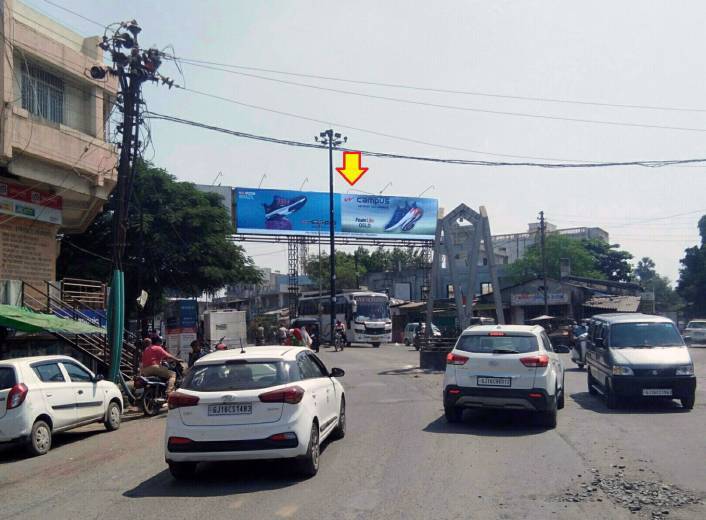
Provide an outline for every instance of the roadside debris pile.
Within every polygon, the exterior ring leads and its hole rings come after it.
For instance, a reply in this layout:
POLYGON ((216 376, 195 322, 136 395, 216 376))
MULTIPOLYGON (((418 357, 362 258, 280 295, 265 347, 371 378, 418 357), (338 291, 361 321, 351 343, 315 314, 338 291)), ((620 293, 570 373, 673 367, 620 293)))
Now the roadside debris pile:
POLYGON ((559 500, 565 502, 576 502, 603 501, 602 495, 606 495, 610 500, 634 513, 642 512, 651 514, 652 518, 667 518, 671 509, 702 503, 700 497, 674 486, 658 482, 639 480, 627 480, 624 475, 625 465, 614 465, 617 470, 613 477, 602 477, 597 469, 592 469, 593 479, 590 483, 583 483, 579 491, 568 490, 559 500))

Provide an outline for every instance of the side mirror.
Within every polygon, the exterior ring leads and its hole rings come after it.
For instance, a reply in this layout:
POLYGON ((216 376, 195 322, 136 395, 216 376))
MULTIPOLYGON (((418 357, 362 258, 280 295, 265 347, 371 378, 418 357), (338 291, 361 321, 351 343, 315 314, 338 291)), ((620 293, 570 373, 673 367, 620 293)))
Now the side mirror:
POLYGON ((94 382, 98 382, 104 380, 104 376, 101 374, 95 374, 93 380, 94 382))
POLYGON ((569 346, 565 345, 558 345, 554 346, 554 351, 557 353, 569 353, 571 350, 569 346))
POLYGON ((345 375, 345 371, 343 369, 339 368, 332 368, 330 373, 330 377, 335 377, 337 378, 342 377, 345 375))
POLYGON ((688 335, 684 335, 683 338, 685 344, 690 345, 692 342, 692 337, 688 335))

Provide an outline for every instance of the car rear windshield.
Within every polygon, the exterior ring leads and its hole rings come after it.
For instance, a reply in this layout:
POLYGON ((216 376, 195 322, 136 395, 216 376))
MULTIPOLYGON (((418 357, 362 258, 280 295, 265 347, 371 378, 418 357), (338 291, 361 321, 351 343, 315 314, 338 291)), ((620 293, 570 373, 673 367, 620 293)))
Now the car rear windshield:
POLYGON ((533 352, 538 350, 538 345, 537 338, 533 335, 527 335, 510 334, 502 336, 476 335, 462 335, 459 339, 456 348, 467 352, 476 353, 524 353, 533 352))
POLYGON ((696 321, 692 322, 688 322, 687 328, 694 329, 706 329, 706 323, 705 321, 701 321, 697 322, 696 321))
POLYGON ((671 323, 619 323, 611 326, 610 331, 610 347, 616 348, 666 346, 683 345, 683 341, 675 326, 671 323))
POLYGON ((288 382, 287 372, 283 363, 278 361, 266 362, 239 362, 233 363, 198 365, 193 367, 186 376, 182 384, 182 388, 196 391, 209 392, 260 389, 283 384, 288 382))
POLYGON ((16 378, 14 369, 11 367, 0 367, 0 390, 4 390, 13 387, 16 383, 16 378))

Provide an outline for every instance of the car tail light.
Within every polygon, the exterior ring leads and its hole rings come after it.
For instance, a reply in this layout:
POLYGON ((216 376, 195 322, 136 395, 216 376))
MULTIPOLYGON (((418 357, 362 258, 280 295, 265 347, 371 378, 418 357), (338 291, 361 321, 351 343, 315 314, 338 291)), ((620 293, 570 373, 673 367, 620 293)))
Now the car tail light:
POLYGON ((540 393, 530 393, 527 395, 531 398, 535 399, 539 399, 543 397, 544 396, 540 393))
POLYGON ((456 354, 450 352, 447 356, 447 365, 463 365, 467 362, 469 358, 465 356, 463 356, 456 354))
POLYGON ((292 440, 296 440, 297 438, 296 434, 293 432, 284 432, 286 433, 281 433, 273 435, 269 437, 269 440, 279 442, 292 440))
POLYGON ((298 386, 292 386, 264 393, 259 395, 260 402, 273 403, 278 403, 276 402, 291 404, 298 404, 303 398, 305 391, 304 389, 298 386))
POLYGON ((524 366, 529 367, 544 367, 548 366, 549 361, 549 357, 544 354, 539 355, 531 356, 521 358, 520 360, 524 366))
POLYGON ((506 334, 504 332, 500 331, 490 331, 488 335, 492 337, 504 337, 506 334))
POLYGON ((457 388, 451 388, 453 389, 449 389, 448 392, 451 395, 459 395, 461 392, 461 390, 457 388))
POLYGON ((168 398, 168 409, 174 409, 184 407, 196 406, 199 402, 199 397, 185 394, 177 392, 173 392, 168 398))
POLYGON ((19 407, 24 401, 28 393, 28 389, 26 385, 22 383, 20 383, 13 386, 8 394, 7 399, 7 404, 6 406, 7 410, 13 409, 19 407))

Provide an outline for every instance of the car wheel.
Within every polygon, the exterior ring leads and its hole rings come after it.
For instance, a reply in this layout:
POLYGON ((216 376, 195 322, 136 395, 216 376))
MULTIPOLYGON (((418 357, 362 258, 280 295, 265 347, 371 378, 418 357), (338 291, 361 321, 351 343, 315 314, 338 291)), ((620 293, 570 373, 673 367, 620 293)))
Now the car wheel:
POLYGON ((51 430, 48 424, 41 420, 37 420, 32 427, 30 440, 27 446, 29 453, 34 456, 38 456, 46 454, 50 450, 52 442, 52 435, 51 430))
POLYGON ((614 390, 609 383, 606 388, 606 405, 608 409, 616 409, 619 405, 619 399, 614 390))
POLYGON ((689 410, 693 409, 695 402, 695 393, 691 393, 688 397, 679 398, 681 403, 683 408, 689 410))
POLYGON ((590 369, 587 369, 587 381, 588 391, 590 395, 597 395, 597 391, 594 385, 597 384, 592 376, 590 369))
POLYGON ((461 423, 463 416, 463 409, 455 406, 445 406, 444 409, 446 419, 448 423, 461 423))
POLYGON ((194 477, 196 470, 197 466, 197 462, 176 462, 170 461, 168 463, 170 472, 173 478, 180 480, 184 480, 189 479, 194 477))
POLYGON ((540 421, 543 426, 550 429, 556 428, 557 424, 557 407, 554 407, 553 409, 542 412, 540 412, 540 421))
POLYGON ((412 343, 408 340, 410 339, 405 339, 404 342, 405 346, 409 347, 411 344, 412 343))
POLYGON ((108 406, 104 423, 105 426, 108 431, 114 431, 120 428, 121 420, 121 415, 120 406, 115 402, 111 402, 108 406))
POLYGON ((318 425, 315 421, 312 425, 309 443, 307 451, 303 458, 300 461, 299 468, 302 475, 307 478, 311 478, 317 474, 319 467, 320 450, 319 439, 319 429, 318 425))
POLYGON ((559 394, 557 402, 557 409, 563 409, 565 406, 565 390, 563 385, 562 388, 559 394))
POLYGON ((381 344, 380 342, 375 342, 371 345, 375 348, 379 348, 381 344))
POLYGON ((337 440, 345 437, 346 431, 346 419, 345 398, 342 396, 340 408, 338 424, 332 433, 332 438, 337 440))

